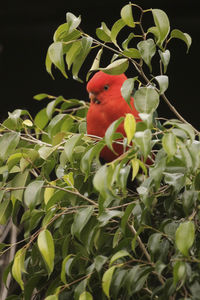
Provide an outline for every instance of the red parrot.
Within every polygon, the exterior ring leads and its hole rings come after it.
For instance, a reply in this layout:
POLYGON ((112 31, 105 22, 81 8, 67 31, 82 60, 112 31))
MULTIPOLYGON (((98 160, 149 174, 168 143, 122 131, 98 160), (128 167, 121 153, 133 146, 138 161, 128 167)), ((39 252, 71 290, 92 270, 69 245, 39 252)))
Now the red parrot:
MULTIPOLYGON (((131 96, 131 108, 127 103, 121 94, 121 88, 124 82, 127 78, 124 74, 118 75, 109 75, 100 71, 91 78, 87 85, 87 90, 89 94, 90 102, 90 106, 87 115, 87 133, 94 136, 104 137, 106 131, 109 126, 113 122, 123 116, 129 113, 133 114, 137 122, 142 120, 138 117, 138 113, 134 106, 134 100, 131 96)), ((117 156, 106 146, 101 150, 100 157, 104 159, 106 162, 110 162, 123 153, 123 146, 115 143, 113 147, 115 151, 118 155, 117 156)), ((117 132, 119 132, 126 136, 123 123, 121 123, 117 129, 117 132)))

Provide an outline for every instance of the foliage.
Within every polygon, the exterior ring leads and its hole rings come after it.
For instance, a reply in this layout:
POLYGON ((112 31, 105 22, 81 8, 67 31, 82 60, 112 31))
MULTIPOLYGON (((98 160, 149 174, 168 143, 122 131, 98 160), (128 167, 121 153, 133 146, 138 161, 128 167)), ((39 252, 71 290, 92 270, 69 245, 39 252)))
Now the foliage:
POLYGON ((67 12, 66 22, 58 27, 47 53, 46 64, 47 71, 52 75, 53 64, 67 78, 70 69, 74 78, 79 80, 79 72, 89 53, 93 53, 97 50, 96 56, 86 76, 87 80, 92 72, 99 69, 109 74, 119 74, 126 71, 128 67, 137 71, 139 76, 126 80, 122 88, 122 94, 128 103, 134 89, 135 105, 143 122, 136 123, 131 114, 114 122, 108 129, 104 139, 87 135, 85 120, 88 104, 80 100, 41 94, 34 96, 39 101, 47 98, 48 104, 33 119, 27 111, 18 109, 11 113, 0 127, 0 220, 1 228, 12 234, 17 226, 17 235, 14 240, 5 233, 0 245, 2 260, 10 254, 11 262, 4 268, 3 281, 9 287, 9 295, 6 299, 43 299, 50 300, 73 299, 77 300, 106 299, 184 299, 199 299, 200 282, 199 269, 200 238, 199 231, 200 150, 199 133, 192 125, 188 124, 170 103, 165 94, 168 86, 167 68, 170 61, 170 53, 168 46, 172 38, 182 39, 188 50, 191 44, 191 37, 177 29, 170 30, 170 23, 164 11, 157 9, 144 10, 133 2, 122 7, 120 19, 109 29, 104 21, 96 31, 97 40, 83 32, 79 27, 81 18, 67 12), (105 144, 111 148, 115 140, 115 130, 123 120, 127 137, 123 139, 124 153, 111 163, 101 164, 98 155, 105 144), (161 99, 165 100, 178 119, 160 120, 155 113, 161 99), (109 64, 105 67, 100 66, 101 55, 106 51, 110 51, 113 56, 109 64), (144 17, 152 15, 152 26, 144 30, 144 17), (128 35, 126 39, 119 42, 123 29, 128 35))

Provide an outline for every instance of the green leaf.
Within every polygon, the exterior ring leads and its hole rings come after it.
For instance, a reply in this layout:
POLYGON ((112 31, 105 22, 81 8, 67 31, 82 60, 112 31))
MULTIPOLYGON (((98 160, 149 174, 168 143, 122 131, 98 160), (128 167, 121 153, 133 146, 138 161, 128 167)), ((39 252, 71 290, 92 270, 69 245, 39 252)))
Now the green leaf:
POLYGON ((73 162, 73 158, 74 150, 75 146, 78 144, 81 139, 83 135, 81 134, 77 134, 73 136, 67 140, 64 146, 64 150, 67 158, 70 162, 73 162))
POLYGON ((103 291, 108 298, 109 300, 110 298, 110 288, 111 282, 113 275, 114 272, 116 267, 114 266, 113 266, 107 270, 103 275, 102 280, 102 285, 103 291))
POLYGON ((105 226, 110 220, 111 219, 115 217, 119 217, 119 218, 123 216, 124 212, 117 210, 108 210, 110 211, 105 211, 99 215, 101 216, 98 217, 98 221, 101 223, 100 226, 101 227, 105 226))
POLYGON ((123 20, 125 24, 132 28, 136 27, 135 26, 135 25, 132 12, 132 5, 130 4, 128 4, 126 5, 122 8, 120 13, 123 20))
POLYGON ((94 209, 94 207, 92 206, 90 206, 86 208, 79 209, 74 218, 74 221, 71 228, 72 234, 76 236, 76 237, 80 239, 80 236, 81 232, 86 225, 90 219, 93 213, 94 209))
POLYGON ((193 222, 191 221, 186 221, 182 223, 181 223, 177 229, 175 239, 176 245, 178 249, 183 255, 188 256, 189 254, 188 252, 189 250, 192 246, 194 242, 195 234, 195 227, 193 222))
POLYGON ((129 105, 131 108, 130 104, 131 96, 134 88, 134 84, 137 78, 138 77, 133 77, 135 78, 130 78, 124 81, 123 85, 122 83, 121 92, 122 96, 129 105))
POLYGON ((105 144, 105 142, 103 141, 101 141, 87 151, 83 156, 81 160, 80 167, 81 171, 85 174, 85 180, 87 179, 90 174, 90 172, 91 164, 94 158, 99 156, 100 151, 101 151, 105 144))
POLYGON ((151 130, 147 129, 144 131, 139 131, 135 133, 135 135, 134 140, 137 145, 140 149, 144 157, 144 161, 146 161, 147 157, 149 154, 151 150, 151 143, 152 135, 151 130))
POLYGON ((12 203, 9 198, 7 199, 6 199, 2 202, 0 204, 0 224, 3 225, 7 223, 9 217, 10 217, 12 210, 12 203))
POLYGON ((32 182, 27 186, 27 187, 24 193, 24 201, 27 207, 30 207, 28 208, 33 209, 36 205, 40 199, 40 195, 42 190, 43 184, 44 186, 44 181, 37 180, 32 182))
POLYGON ((103 266, 106 262, 108 259, 107 257, 102 255, 99 255, 95 257, 94 259, 95 269, 98 271, 96 272, 100 272, 103 266))
POLYGON ((170 52, 168 49, 164 51, 158 50, 162 63, 164 67, 164 73, 166 73, 167 69, 170 59, 170 52))
POLYGON ((132 114, 128 113, 129 114, 126 114, 124 121, 124 129, 127 137, 128 143, 129 145, 135 133, 136 129, 136 122, 135 118, 132 114))
POLYGON ((101 25, 102 26, 96 29, 96 34, 99 39, 105 42, 111 42, 111 32, 108 28, 104 22, 102 22, 101 25))
POLYGON ((98 69, 99 67, 101 56, 103 52, 103 48, 101 48, 98 52, 95 58, 89 71, 86 77, 86 81, 88 81, 88 79, 92 71, 98 69))
POLYGON ((173 269, 173 281, 175 286, 178 282, 179 281, 183 279, 185 277, 186 273, 186 266, 185 262, 184 262, 179 261, 175 262, 173 269))
POLYGON ((54 42, 56 43, 51 44, 48 50, 49 56, 49 57, 52 62, 62 73, 67 79, 68 77, 65 71, 65 66, 63 57, 64 53, 63 48, 63 43, 61 42, 54 42))
POLYGON ((48 296, 43 300, 58 300, 58 295, 50 295, 48 296))
POLYGON ((158 75, 160 76, 156 76, 154 79, 158 82, 160 89, 160 93, 161 95, 164 94, 168 87, 169 83, 169 81, 168 76, 164 75, 158 75))
POLYGON ((152 9, 152 12, 155 24, 158 30, 158 34, 159 34, 158 38, 157 43, 159 47, 162 47, 163 42, 164 42, 167 37, 168 34, 170 30, 170 25, 169 20, 167 14, 163 11, 159 9, 152 9))
POLYGON ((68 34, 69 26, 67 23, 63 23, 65 24, 61 24, 56 30, 54 34, 53 39, 54 42, 58 42, 63 41, 68 34))
POLYGON ((40 93, 36 95, 32 98, 38 101, 40 101, 44 99, 49 98, 49 95, 45 93, 40 93))
POLYGON ((67 52, 66 55, 66 60, 68 68, 69 70, 72 64, 75 60, 77 56, 80 52, 81 48, 81 41, 75 41, 67 52))
POLYGON ((137 44, 137 47, 140 53, 142 58, 144 61, 148 66, 150 70, 150 72, 152 72, 152 68, 151 61, 152 57, 155 55, 156 51, 156 46, 153 40, 154 39, 148 39, 143 41, 142 41, 137 44))
POLYGON ((49 51, 47 51, 45 62, 46 71, 50 74, 53 79, 54 79, 52 72, 52 62, 50 58, 49 51))
POLYGON ((66 269, 65 271, 67 261, 71 258, 72 254, 68 254, 70 255, 67 255, 64 259, 62 263, 61 274, 61 281, 65 284, 67 284, 66 277, 65 273, 66 275, 66 269))
POLYGON ((81 22, 81 16, 77 17, 73 14, 69 12, 66 15, 67 25, 68 23, 69 29, 69 33, 71 32, 79 26, 81 22))
POLYGON ((130 257, 130 254, 125 250, 121 250, 119 251, 112 256, 110 260, 109 267, 111 267, 114 262, 119 259, 123 257, 128 256, 130 257))
POLYGON ((79 300, 93 300, 93 298, 91 294, 89 292, 85 291, 79 296, 79 300))
POLYGON ((186 43, 187 47, 187 52, 188 52, 192 42, 192 39, 190 35, 186 33, 184 33, 181 31, 177 29, 175 29, 171 31, 171 33, 170 37, 172 38, 176 38, 180 39, 186 43))
POLYGON ((14 278, 20 286, 23 291, 24 289, 24 283, 22 279, 22 272, 25 272, 24 263, 25 259, 26 251, 23 247, 22 249, 18 250, 15 255, 13 264, 12 269, 12 274, 14 278))
POLYGON ((132 172, 132 182, 134 180, 137 175, 139 171, 140 163, 139 165, 139 160, 135 158, 131 160, 132 172))
POLYGON ((79 53, 76 57, 76 58, 73 63, 72 71, 73 77, 74 79, 78 80, 78 75, 82 65, 83 65, 84 62, 91 49, 91 46, 93 41, 91 37, 83 37, 81 40, 81 49, 79 53))
POLYGON ((122 44, 122 47, 124 50, 128 50, 128 47, 129 43, 135 36, 133 32, 131 32, 128 37, 127 40, 126 38, 122 44))
POLYGON ((134 207, 135 207, 135 203, 132 203, 128 205, 125 210, 124 214, 121 219, 121 223, 120 226, 123 233, 125 234, 125 231, 128 220, 132 212, 134 207))
POLYGON ((174 119, 176 120, 171 119, 173 120, 169 120, 164 123, 164 126, 169 125, 170 125, 174 126, 184 131, 188 136, 191 140, 192 141, 194 141, 195 137, 194 129, 192 127, 189 123, 183 123, 178 120, 174 119))
POLYGON ((114 139, 114 135, 118 127, 122 122, 124 119, 124 117, 122 117, 112 123, 107 129, 105 135, 105 140, 106 144, 108 147, 109 148, 113 151, 114 151, 112 144, 112 143, 114 139))
POLYGON ((16 132, 12 132, 8 133, 2 134, 4 135, 0 137, 0 160, 4 160, 3 161, 9 157, 13 152, 17 146, 19 142, 20 138, 20 134, 16 132))
POLYGON ((140 54, 139 50, 138 50, 134 48, 131 48, 127 49, 122 52, 123 54, 124 55, 130 57, 134 59, 139 59, 141 58, 141 54, 140 54))
POLYGON ((54 260, 55 254, 54 243, 53 238, 49 230, 45 229, 40 232, 40 233, 37 240, 37 244, 40 252, 42 256, 44 261, 47 268, 48 275, 50 275, 52 272, 54 268, 54 260))
POLYGON ((34 120, 34 124, 38 127, 40 128, 38 129, 44 129, 44 128, 47 124, 49 120, 49 119, 46 112, 46 108, 43 109, 37 113, 34 120))
MULTIPOLYGON (((11 184, 12 187, 25 187, 26 182, 28 178, 29 172, 29 170, 25 170, 23 173, 19 173, 12 179, 11 184)), ((17 200, 22 201, 22 198, 24 193, 24 189, 14 190, 12 192, 12 196, 14 196, 17 200)))
POLYGON ((111 41, 117 46, 118 46, 117 43, 117 37, 122 28, 126 25, 124 21, 122 19, 118 19, 120 20, 117 20, 114 24, 111 29, 111 41))
POLYGON ((162 140, 162 144, 165 151, 168 155, 170 157, 174 156, 177 150, 176 137, 172 132, 168 132, 170 133, 165 133, 163 136, 162 140))
POLYGON ((114 75, 119 75, 125 72, 127 69, 129 65, 128 59, 124 58, 123 58, 116 60, 107 66, 108 67, 103 68, 99 68, 96 70, 100 70, 107 74, 114 75))
POLYGON ((151 87, 142 87, 136 91, 134 95, 134 104, 136 109, 141 113, 143 113, 150 114, 156 110, 159 104, 159 95, 155 89, 151 87))

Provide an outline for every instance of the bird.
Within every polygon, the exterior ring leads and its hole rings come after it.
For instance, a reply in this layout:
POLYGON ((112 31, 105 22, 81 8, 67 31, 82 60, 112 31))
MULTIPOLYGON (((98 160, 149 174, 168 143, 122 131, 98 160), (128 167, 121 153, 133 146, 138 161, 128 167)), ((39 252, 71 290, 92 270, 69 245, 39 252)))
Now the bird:
MULTIPOLYGON (((134 105, 134 99, 135 98, 131 97, 130 102, 130 107, 129 105, 122 96, 121 92, 121 88, 124 82, 127 78, 125 74, 116 75, 112 75, 102 72, 104 71, 99 71, 93 75, 93 77, 87 82, 87 92, 89 93, 90 103, 86 118, 87 124, 87 134, 93 136, 104 137, 107 129, 113 122, 121 117, 125 117, 128 113, 132 114, 135 118, 136 122, 142 121, 139 117, 138 112, 134 105)), ((114 152, 106 146, 102 149, 100 153, 100 157, 107 163, 114 160, 123 153, 123 146, 114 142, 113 148, 114 152)), ((116 131, 120 133, 126 138, 126 135, 123 122, 119 126, 116 131)))

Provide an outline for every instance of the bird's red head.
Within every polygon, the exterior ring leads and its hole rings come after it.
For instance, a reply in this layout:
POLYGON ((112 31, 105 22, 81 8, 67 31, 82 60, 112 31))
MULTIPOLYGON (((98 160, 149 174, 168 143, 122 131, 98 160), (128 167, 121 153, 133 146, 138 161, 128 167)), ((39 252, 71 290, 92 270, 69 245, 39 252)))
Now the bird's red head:
POLYGON ((91 102, 96 103, 105 101, 105 99, 111 101, 114 96, 115 98, 117 94, 121 96, 121 92, 120 90, 122 85, 127 78, 125 74, 115 75, 110 75, 105 73, 101 71, 99 71, 94 75, 88 83, 87 86, 87 91, 88 91, 91 102))

